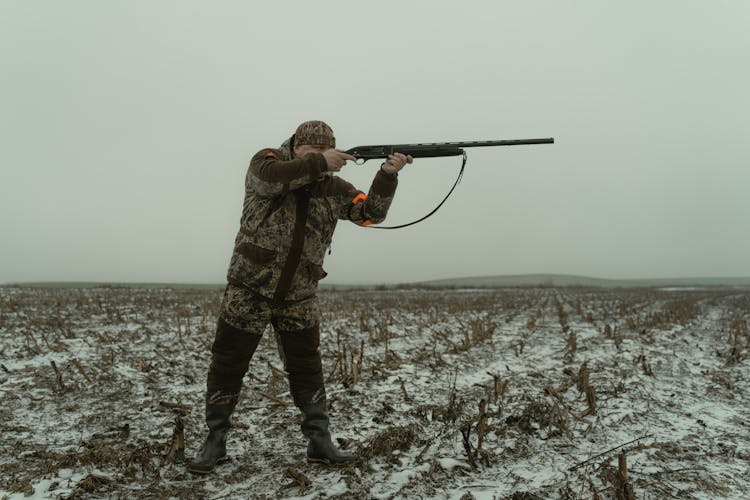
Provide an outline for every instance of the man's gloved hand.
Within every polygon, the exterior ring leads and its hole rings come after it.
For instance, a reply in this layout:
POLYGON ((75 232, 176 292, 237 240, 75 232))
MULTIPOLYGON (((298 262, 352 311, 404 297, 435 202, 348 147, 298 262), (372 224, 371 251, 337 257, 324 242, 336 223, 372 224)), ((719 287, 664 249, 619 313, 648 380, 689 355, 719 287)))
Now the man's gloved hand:
POLYGON ((413 157, 409 155, 408 156, 401 153, 396 152, 388 157, 388 158, 384 164, 381 167, 385 172, 390 174, 394 174, 401 170, 405 165, 413 163, 413 157))

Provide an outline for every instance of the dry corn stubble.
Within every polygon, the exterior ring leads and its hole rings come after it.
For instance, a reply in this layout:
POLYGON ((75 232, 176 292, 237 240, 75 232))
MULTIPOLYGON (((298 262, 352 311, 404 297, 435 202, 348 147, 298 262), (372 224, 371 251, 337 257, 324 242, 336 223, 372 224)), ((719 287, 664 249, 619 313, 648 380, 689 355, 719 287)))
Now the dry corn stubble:
MULTIPOLYGON (((632 431, 632 423, 650 417, 638 410, 639 397, 658 410, 661 402, 649 394, 661 382, 674 383, 671 360, 663 353, 700 342, 703 349, 712 345, 704 339, 714 333, 721 366, 703 366, 694 381, 709 380, 712 400, 743 396, 743 379, 738 376, 747 347, 747 302, 739 294, 701 293, 670 295, 653 291, 597 291, 553 289, 517 289, 466 294, 441 291, 359 292, 321 295, 321 307, 331 327, 322 331, 321 348, 331 384, 335 428, 352 432, 356 446, 374 445, 369 462, 387 466, 378 472, 365 468, 347 477, 349 491, 356 492, 410 465, 415 456, 435 470, 429 483, 438 497, 457 472, 441 471, 440 459, 467 458, 461 441, 460 427, 469 421, 468 441, 478 474, 483 468, 503 478, 504 467, 536 457, 543 461, 558 451, 584 457, 583 443, 595 441, 605 450, 608 433, 632 431), (571 408, 591 412, 581 418, 598 423, 588 434, 579 420, 571 419, 571 408), (577 371, 565 353, 587 358, 587 375, 577 371), (633 416, 617 415, 607 420, 619 405, 632 407, 633 416), (719 324, 707 312, 713 306, 725 312, 719 324), (447 394, 442 381, 447 373, 457 373, 447 394), (483 451, 504 457, 483 464, 483 451), (698 320, 709 325, 690 337, 698 320), (580 395, 569 389, 577 381, 581 387, 580 395), (732 346, 741 349, 730 364, 732 346), (378 426, 371 425, 374 414, 383 419, 378 426), (608 325, 610 338, 604 343, 602 333, 608 325), (380 410, 382 401, 391 401, 390 409, 380 410), (336 331, 346 332, 337 344, 336 331), (476 404, 485 398, 484 412, 476 404), (611 392, 620 383, 624 389, 611 392)), ((184 415, 184 444, 201 442, 203 432, 200 412, 206 361, 220 291, 192 293, 164 290, 97 289, 76 291, 20 290, 3 296, 0 326, 13 337, 3 340, 2 382, 4 407, 42 412, 48 407, 81 413, 76 427, 87 432, 81 452, 71 453, 60 448, 81 443, 81 432, 65 434, 44 425, 44 420, 19 422, 18 411, 1 413, 0 432, 20 437, 12 458, 23 467, 12 473, 11 464, 0 465, 0 488, 21 489, 66 465, 73 468, 96 464, 114 481, 93 477, 81 482, 77 495, 85 498, 137 492, 156 497, 169 493, 153 479, 159 475, 171 482, 175 496, 207 496, 199 482, 184 486, 172 461, 179 462, 180 439, 172 407, 159 410, 164 400, 180 407, 184 415), (62 446, 38 455, 40 445, 35 436, 45 434, 62 446), (123 416, 110 432, 112 414, 123 416), (131 422, 127 437, 121 430, 131 422)), ((293 408, 281 407, 279 400, 290 404, 284 373, 271 366, 245 381, 277 399, 257 397, 239 414, 233 432, 235 458, 215 480, 229 490, 272 469, 280 478, 286 464, 276 457, 278 447, 299 445, 293 408), (257 453, 265 462, 254 462, 257 453)), ((706 476, 704 462, 742 458, 742 448, 714 450, 715 455, 701 456, 699 445, 669 447, 665 442, 662 454, 650 453, 646 462, 661 465, 683 458, 694 462, 697 471, 674 472, 674 477, 704 491, 723 491, 706 476)), ((628 479, 638 494, 669 496, 678 493, 656 480, 644 481, 628 452, 628 479)), ((568 480, 573 491, 587 491, 591 468, 582 474, 573 473, 568 480)), ((277 360, 273 346, 264 346, 252 366, 277 360)), ((560 486, 539 488, 542 497, 555 497, 560 486)), ((61 430, 74 424, 46 415, 61 430)), ((702 432, 711 433, 711 420, 702 416, 702 432)), ((404 492, 421 495, 417 481, 404 492)), ((306 493, 320 494, 314 479, 306 493)), ((463 469, 468 481, 480 477, 463 469)), ((516 495, 527 489, 519 482, 516 495)), ((730 439, 742 443, 742 433, 730 439)))

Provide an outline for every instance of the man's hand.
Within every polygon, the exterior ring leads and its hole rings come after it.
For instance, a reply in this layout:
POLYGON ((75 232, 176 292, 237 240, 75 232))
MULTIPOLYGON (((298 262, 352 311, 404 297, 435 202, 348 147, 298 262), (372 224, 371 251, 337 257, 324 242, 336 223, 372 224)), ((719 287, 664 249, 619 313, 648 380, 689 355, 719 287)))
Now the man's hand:
POLYGON ((396 152, 388 157, 386 161, 381 167, 385 172, 390 174, 394 174, 401 170, 405 165, 413 163, 413 157, 410 155, 405 155, 401 153, 396 152))
POLYGON ((348 160, 356 161, 355 157, 337 149, 329 149, 322 153, 326 160, 328 167, 328 172, 338 172, 345 165, 348 160))

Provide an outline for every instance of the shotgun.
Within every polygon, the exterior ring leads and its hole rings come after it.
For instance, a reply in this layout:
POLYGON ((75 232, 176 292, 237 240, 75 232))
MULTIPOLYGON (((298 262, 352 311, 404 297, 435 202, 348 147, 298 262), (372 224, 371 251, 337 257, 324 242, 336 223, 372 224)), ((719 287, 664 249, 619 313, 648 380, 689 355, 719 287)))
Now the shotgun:
POLYGON ((387 159, 392 153, 399 153, 410 155, 414 158, 444 157, 451 156, 463 156, 462 164, 457 179, 443 200, 430 212, 424 216, 411 222, 394 226, 365 226, 376 229, 397 229, 410 226, 425 220, 437 211, 446 201, 462 178, 467 158, 464 148, 544 144, 554 144, 554 138, 537 138, 533 139, 501 140, 430 143, 383 145, 358 146, 345 151, 356 158, 356 164, 360 165, 371 159, 387 159))
POLYGON ((397 152, 417 158, 456 156, 464 155, 463 148, 543 144, 554 144, 554 138, 539 138, 537 139, 497 140, 479 141, 452 142, 382 145, 358 146, 345 151, 347 153, 357 158, 357 164, 362 164, 368 160, 375 159, 387 159, 389 155, 397 152))

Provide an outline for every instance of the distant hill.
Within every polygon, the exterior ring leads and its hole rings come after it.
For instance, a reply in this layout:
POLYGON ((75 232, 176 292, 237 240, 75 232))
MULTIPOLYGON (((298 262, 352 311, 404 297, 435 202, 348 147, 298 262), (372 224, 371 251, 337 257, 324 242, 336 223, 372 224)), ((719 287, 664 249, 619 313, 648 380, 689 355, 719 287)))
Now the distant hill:
POLYGON ((434 287, 438 288, 449 287, 485 287, 489 288, 521 286, 564 286, 601 287, 605 288, 618 287, 698 287, 717 286, 750 287, 750 277, 740 278, 721 278, 717 277, 689 278, 637 279, 618 280, 595 278, 583 276, 554 274, 526 274, 518 275, 480 276, 425 281, 412 283, 417 286, 434 287))

